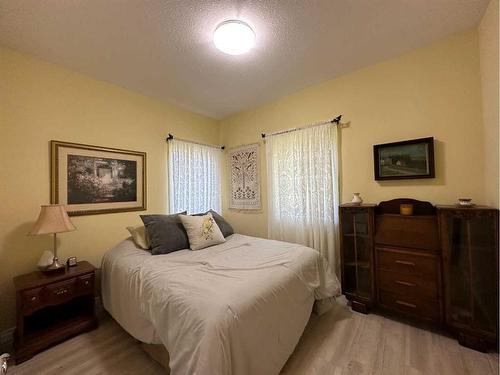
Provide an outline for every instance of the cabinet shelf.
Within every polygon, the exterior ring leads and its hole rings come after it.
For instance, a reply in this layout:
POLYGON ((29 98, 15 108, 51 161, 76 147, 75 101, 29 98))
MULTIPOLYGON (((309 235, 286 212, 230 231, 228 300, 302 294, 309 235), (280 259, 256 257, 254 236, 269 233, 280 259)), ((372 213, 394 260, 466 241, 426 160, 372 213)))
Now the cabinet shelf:
MULTIPOLYGON (((495 251, 491 246, 489 247, 487 246, 474 244, 471 249, 471 253, 483 253, 495 255, 495 251)), ((451 249, 449 250, 453 253, 458 252, 458 253, 462 253, 462 252, 466 253, 469 251, 469 247, 467 244, 463 244, 459 242, 454 243, 453 241, 450 245, 451 249)))
POLYGON ((351 237, 368 238, 369 238, 368 234, 352 233, 346 233, 341 235, 344 235, 342 236, 351 237))
POLYGON ((367 268, 367 269, 371 268, 370 262, 366 261, 360 261, 356 262, 345 262, 344 265, 347 266, 352 267, 367 268))
POLYGON ((35 346, 39 343, 42 342, 48 345, 54 343, 61 341, 66 337, 70 337, 85 330, 97 327, 97 318, 92 314, 79 314, 59 322, 43 327, 41 327, 37 330, 26 334, 24 340, 24 345, 28 347, 35 346))

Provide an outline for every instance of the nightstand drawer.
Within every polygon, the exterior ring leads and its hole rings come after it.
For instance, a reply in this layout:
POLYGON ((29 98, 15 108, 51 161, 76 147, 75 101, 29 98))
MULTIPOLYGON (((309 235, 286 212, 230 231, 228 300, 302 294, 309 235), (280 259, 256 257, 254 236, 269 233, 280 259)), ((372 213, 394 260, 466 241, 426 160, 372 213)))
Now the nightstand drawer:
POLYGON ((34 311, 43 306, 43 288, 36 288, 23 291, 21 294, 22 306, 22 310, 24 314, 28 314, 34 311))
POLYGON ((74 278, 51 284, 45 286, 44 291, 45 303, 48 305, 58 304, 73 298, 76 294, 76 278, 74 278))
POLYGON ((94 273, 86 275, 85 275, 78 277, 77 281, 78 289, 78 293, 80 294, 84 294, 93 293, 94 291, 94 273))

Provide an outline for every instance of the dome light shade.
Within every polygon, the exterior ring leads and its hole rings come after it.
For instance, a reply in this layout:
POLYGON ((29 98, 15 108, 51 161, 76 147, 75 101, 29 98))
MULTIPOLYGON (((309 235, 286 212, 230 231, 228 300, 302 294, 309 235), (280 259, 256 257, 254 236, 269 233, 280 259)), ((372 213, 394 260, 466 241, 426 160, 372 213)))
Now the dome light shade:
POLYGON ((213 40, 216 47, 223 52, 232 55, 239 55, 247 52, 255 45, 255 34, 251 27, 244 22, 237 20, 229 20, 219 24, 214 32, 213 40))

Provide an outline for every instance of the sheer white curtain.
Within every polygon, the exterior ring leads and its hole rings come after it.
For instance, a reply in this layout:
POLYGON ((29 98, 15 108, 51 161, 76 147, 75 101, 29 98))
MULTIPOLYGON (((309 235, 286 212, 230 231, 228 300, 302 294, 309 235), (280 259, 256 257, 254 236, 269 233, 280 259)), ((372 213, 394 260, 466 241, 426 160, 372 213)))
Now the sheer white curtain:
POLYGON ((181 212, 185 210, 189 213, 195 213, 204 212, 210 209, 221 212, 221 174, 222 152, 219 148, 173 139, 168 142, 169 170, 169 211, 172 213, 181 212))
POLYGON ((269 238, 302 244, 316 249, 327 258, 332 269, 336 269, 336 247, 338 231, 338 208, 339 199, 338 166, 338 127, 330 124, 307 128, 282 134, 273 135, 266 139, 266 147, 268 190, 268 203, 269 213, 268 232, 269 238))

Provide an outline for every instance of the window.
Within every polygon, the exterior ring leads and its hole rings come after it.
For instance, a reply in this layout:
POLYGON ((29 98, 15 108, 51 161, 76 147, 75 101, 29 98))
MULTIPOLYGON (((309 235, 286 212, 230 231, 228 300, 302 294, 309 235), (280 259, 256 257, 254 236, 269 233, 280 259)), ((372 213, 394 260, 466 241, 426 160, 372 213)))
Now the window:
POLYGON ((269 238, 273 239, 299 243, 316 249, 334 265, 336 256, 335 251, 335 246, 337 234, 338 214, 336 207, 338 206, 337 139, 337 127, 329 124, 270 136, 266 141, 266 150, 268 185, 268 206, 269 210, 268 229, 269 238))
POLYGON ((218 212, 221 212, 221 164, 222 152, 219 148, 173 139, 168 142, 169 158, 169 211, 172 213, 187 211, 189 214, 203 212, 212 209, 218 212))

